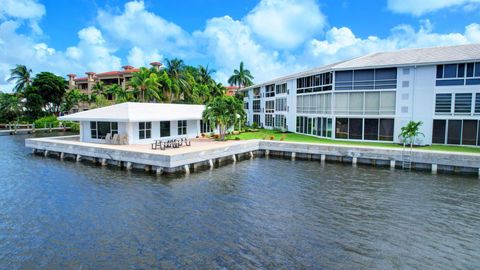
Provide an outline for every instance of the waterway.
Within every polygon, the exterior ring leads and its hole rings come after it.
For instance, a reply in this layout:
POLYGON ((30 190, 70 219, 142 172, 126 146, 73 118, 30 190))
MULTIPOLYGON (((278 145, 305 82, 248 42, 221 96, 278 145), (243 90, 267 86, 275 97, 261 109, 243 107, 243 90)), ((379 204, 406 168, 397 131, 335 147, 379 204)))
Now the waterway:
POLYGON ((32 155, 24 146, 25 136, 0 136, 0 269, 199 269, 402 269, 477 269, 480 265, 480 181, 476 177, 453 175, 433 175, 426 173, 316 162, 257 158, 186 176, 160 177, 153 175, 32 155))

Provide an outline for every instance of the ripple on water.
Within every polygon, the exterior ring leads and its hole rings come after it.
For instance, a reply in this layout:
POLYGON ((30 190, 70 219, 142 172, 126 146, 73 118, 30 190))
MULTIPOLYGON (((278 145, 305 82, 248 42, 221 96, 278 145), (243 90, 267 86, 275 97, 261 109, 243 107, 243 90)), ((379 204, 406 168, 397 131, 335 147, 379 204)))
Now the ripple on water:
POLYGON ((368 167, 301 161, 254 159, 183 177, 160 177, 33 156, 23 146, 23 136, 0 137, 0 169, 5 177, 0 177, 0 269, 31 268, 120 268, 224 268, 228 269, 283 268, 371 269, 412 268, 431 269, 476 268, 480 263, 480 184, 476 178, 388 170, 368 167))

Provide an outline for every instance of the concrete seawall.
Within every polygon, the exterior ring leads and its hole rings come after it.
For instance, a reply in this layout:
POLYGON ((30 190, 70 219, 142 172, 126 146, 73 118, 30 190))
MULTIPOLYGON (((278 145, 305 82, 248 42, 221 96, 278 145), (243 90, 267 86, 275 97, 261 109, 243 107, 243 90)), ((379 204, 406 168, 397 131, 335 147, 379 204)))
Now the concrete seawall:
MULTIPOLYGON (((56 156, 62 159, 72 159, 77 161, 86 160, 105 165, 114 165, 130 169, 134 168, 154 171, 159 174, 181 172, 188 173, 206 168, 212 168, 216 165, 258 156, 273 156, 291 159, 301 159, 350 163, 354 165, 359 164, 367 164, 375 166, 386 166, 392 168, 404 168, 404 157, 402 149, 343 145, 317 144, 262 140, 232 141, 207 147, 186 147, 181 150, 161 151, 157 150, 133 149, 123 146, 116 146, 76 142, 74 137, 69 137, 61 137, 26 139, 26 147, 32 148, 34 153, 50 156, 56 156)), ((433 173, 442 172, 448 172, 472 174, 480 174, 480 154, 461 153, 419 150, 414 149, 409 156, 409 169, 420 170, 428 170, 433 173)))

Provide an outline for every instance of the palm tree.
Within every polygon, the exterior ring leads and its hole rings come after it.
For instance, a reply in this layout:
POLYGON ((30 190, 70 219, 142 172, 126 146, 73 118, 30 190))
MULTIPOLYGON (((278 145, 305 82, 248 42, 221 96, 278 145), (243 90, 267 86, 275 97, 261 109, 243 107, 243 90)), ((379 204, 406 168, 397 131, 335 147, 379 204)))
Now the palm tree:
POLYGON ((99 81, 95 83, 95 84, 92 88, 92 94, 97 95, 105 95, 105 84, 101 81, 99 81))
POLYGON ((108 86, 105 92, 113 96, 115 100, 115 103, 121 103, 131 101, 133 100, 133 98, 130 91, 127 90, 123 88, 117 84, 113 84, 109 86, 108 86))
POLYGON ((237 99, 231 96, 220 96, 216 97, 206 105, 206 108, 203 113, 203 119, 211 124, 211 126, 217 126, 220 133, 220 139, 224 141, 226 132, 230 127, 234 126, 237 121, 244 118, 245 112, 243 108, 243 104, 237 99))
POLYGON ((2 116, 6 120, 18 120, 20 116, 23 111, 23 107, 21 103, 21 99, 18 95, 10 94, 2 94, 0 97, 0 112, 2 116))
POLYGON ((88 101, 88 96, 80 91, 79 89, 74 89, 69 91, 65 94, 63 98, 64 100, 61 107, 62 107, 62 111, 66 112, 70 111, 73 107, 77 106, 79 103, 84 101, 88 101))
POLYGON ((210 69, 209 68, 208 64, 206 67, 199 65, 197 70, 198 72, 198 76, 197 81, 200 83, 207 85, 211 85, 214 83, 215 83, 211 76, 213 76, 211 75, 217 71, 210 69))
POLYGON ((234 71, 232 76, 228 79, 228 83, 233 86, 234 85, 238 86, 240 88, 247 87, 253 85, 252 81, 254 78, 249 70, 244 68, 244 64, 243 61, 242 61, 238 70, 236 68, 234 71))
POLYGON ((140 92, 140 100, 142 101, 155 99, 156 100, 161 100, 159 93, 159 87, 160 85, 156 73, 142 66, 139 71, 134 73, 130 81, 129 80, 129 85, 136 91, 140 92))
POLYGON ((414 143, 417 137, 422 136, 424 136, 424 134, 420 132, 420 128, 423 124, 422 120, 417 122, 413 121, 409 121, 405 126, 401 128, 401 132, 399 136, 400 139, 402 139, 405 148, 406 143, 410 145, 410 149, 412 149, 414 143))
POLYGON ((29 69, 24 65, 16 65, 16 67, 15 68, 10 70, 11 76, 10 74, 10 78, 6 81, 10 82, 15 81, 15 85, 13 89, 15 93, 20 94, 24 91, 24 89, 30 85, 32 81, 31 75, 32 71, 33 70, 29 69))
POLYGON ((174 97, 178 99, 181 96, 185 97, 185 96, 189 95, 190 83, 192 79, 192 75, 185 73, 185 66, 184 61, 176 58, 174 59, 166 59, 166 71, 172 82, 170 94, 172 96, 169 98, 171 102, 174 98, 174 97))

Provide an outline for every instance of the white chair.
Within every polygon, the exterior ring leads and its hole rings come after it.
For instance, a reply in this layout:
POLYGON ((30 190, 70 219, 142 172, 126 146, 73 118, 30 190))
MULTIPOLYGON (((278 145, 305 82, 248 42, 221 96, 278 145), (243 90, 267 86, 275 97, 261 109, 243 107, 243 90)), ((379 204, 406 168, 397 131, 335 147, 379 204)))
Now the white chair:
POLYGON ((110 144, 112 139, 112 137, 111 133, 107 133, 105 138, 105 142, 108 144, 110 144))
POLYGON ((119 144, 119 135, 118 134, 115 134, 113 135, 112 144, 119 144))

